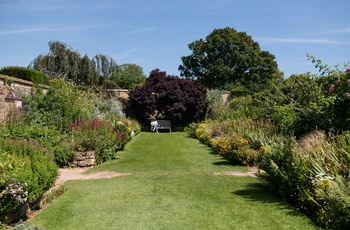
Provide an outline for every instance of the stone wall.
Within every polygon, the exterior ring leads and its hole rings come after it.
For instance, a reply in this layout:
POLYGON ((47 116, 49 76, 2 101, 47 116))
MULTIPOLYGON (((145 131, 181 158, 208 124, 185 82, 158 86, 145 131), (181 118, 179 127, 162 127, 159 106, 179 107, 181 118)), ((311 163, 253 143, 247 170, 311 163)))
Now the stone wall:
POLYGON ((94 151, 88 151, 86 152, 77 152, 75 157, 73 161, 73 164, 79 167, 88 167, 95 166, 96 164, 96 152, 94 151))
MULTIPOLYGON (((129 96, 129 90, 125 89, 108 89, 104 92, 108 95, 109 98, 117 98, 123 100, 127 100, 129 96)), ((225 92, 223 92, 222 96, 224 104, 225 103, 229 103, 232 99, 232 97, 231 92, 227 91, 225 92)))
MULTIPOLYGON (((0 123, 3 122, 7 115, 13 110, 22 108, 22 100, 24 95, 29 96, 32 94, 32 88, 34 84, 32 82, 12 77, 5 75, 0 74, 0 123)), ((39 87, 43 87, 44 94, 48 88, 47 86, 39 85, 39 87)))
POLYGON ((227 91, 223 93, 222 96, 224 104, 229 103, 232 99, 232 97, 231 92, 227 91))

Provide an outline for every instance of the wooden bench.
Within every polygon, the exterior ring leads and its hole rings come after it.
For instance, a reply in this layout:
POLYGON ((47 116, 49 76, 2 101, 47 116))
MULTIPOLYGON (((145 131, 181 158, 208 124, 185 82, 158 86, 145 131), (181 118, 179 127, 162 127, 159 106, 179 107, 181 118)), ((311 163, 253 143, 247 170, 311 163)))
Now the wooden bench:
MULTIPOLYGON (((169 132, 171 132, 171 121, 169 120, 157 120, 158 124, 158 130, 163 129, 169 129, 169 132)), ((151 130, 152 132, 152 128, 151 126, 151 130)))

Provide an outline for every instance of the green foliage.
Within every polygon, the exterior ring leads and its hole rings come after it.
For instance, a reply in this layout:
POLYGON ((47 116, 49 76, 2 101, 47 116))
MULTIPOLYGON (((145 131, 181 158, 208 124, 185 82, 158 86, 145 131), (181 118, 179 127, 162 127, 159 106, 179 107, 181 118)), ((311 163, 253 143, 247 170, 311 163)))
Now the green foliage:
POLYGON ((114 59, 102 54, 97 54, 91 60, 87 54, 82 57, 79 52, 66 44, 58 41, 51 41, 48 43, 49 47, 49 52, 46 54, 41 54, 32 61, 29 66, 31 68, 46 73, 53 79, 59 78, 65 80, 73 81, 77 85, 82 85, 86 86, 110 88, 119 88, 132 89, 143 84, 146 79, 140 66, 133 64, 125 64, 118 66, 114 59))
POLYGON ((34 84, 38 84, 49 85, 49 83, 50 77, 45 74, 39 71, 23 67, 13 66, 7 66, 9 67, 4 67, 0 69, 0 74, 8 75, 9 76, 18 78, 24 80, 30 81, 34 83, 34 84))
POLYGON ((209 120, 192 127, 197 137, 229 161, 236 163, 252 164, 254 157, 258 155, 256 162, 261 170, 261 179, 278 195, 290 203, 296 206, 298 210, 304 213, 319 225, 329 229, 349 229, 350 211, 350 201, 349 184, 350 141, 348 133, 338 135, 343 131, 349 130, 350 74, 350 67, 347 71, 333 70, 317 61, 318 67, 323 71, 319 78, 309 74, 292 75, 281 84, 262 92, 246 95, 239 94, 234 97, 228 109, 222 112, 218 120, 214 121, 209 120), (337 136, 325 139, 325 135, 317 131, 308 135, 304 135, 317 128, 338 132, 337 136))
POLYGON ((299 75, 293 75, 289 78, 285 80, 281 86, 273 88, 268 91, 262 92, 252 95, 252 103, 251 110, 253 110, 253 114, 259 114, 259 118, 268 119, 272 120, 275 124, 279 126, 281 131, 287 135, 292 134, 300 136, 316 128, 325 129, 330 129, 330 116, 329 112, 331 101, 325 97, 322 88, 319 84, 317 79, 313 75, 307 74, 301 74, 299 75))
POLYGON ((289 134, 293 134, 297 129, 297 125, 300 119, 300 117, 296 109, 296 105, 294 104, 287 104, 289 105, 279 106, 275 106, 275 111, 272 115, 272 117, 271 117, 275 124, 279 126, 281 131, 282 132, 288 135, 289 134))
POLYGON ((212 148, 225 159, 233 164, 246 165, 257 165, 261 160, 262 156, 266 154, 269 150, 274 142, 282 137, 278 135, 277 130, 272 124, 260 121, 242 120, 208 121, 208 120, 196 126, 195 135, 198 139, 212 148))
POLYGON ((56 164, 53 161, 53 156, 52 152, 35 141, 31 140, 28 141, 24 140, 0 139, 0 170, 1 174, 0 181, 0 219, 5 222, 7 214, 18 210, 22 205, 27 204, 36 200, 48 189, 53 185, 58 173, 56 164))
POLYGON ((298 209, 306 214, 323 227, 331 229, 345 229, 349 227, 350 221, 349 165, 350 159, 350 153, 349 136, 340 136, 335 139, 325 140, 323 136, 318 134, 311 139, 307 139, 302 148, 298 147, 294 139, 291 137, 285 142, 276 143, 270 154, 266 154, 260 166, 266 173, 262 177, 277 194, 298 207, 298 209))
POLYGON ((28 223, 24 223, 20 222, 18 223, 14 226, 10 227, 11 226, 5 226, 4 224, 3 228, 1 228, 2 226, 0 221, 0 229, 5 230, 45 230, 38 225, 35 225, 33 226, 28 223))
POLYGON ((196 137, 195 133, 196 135, 196 131, 198 128, 199 123, 193 122, 191 123, 184 128, 184 131, 192 137, 194 138, 196 137))
MULTIPOLYGON (((235 97, 230 101, 229 108, 226 112, 230 114, 230 118, 236 118, 234 119, 244 118, 242 119, 249 118, 254 119, 256 116, 253 110, 252 109, 252 103, 253 101, 251 96, 249 95, 245 95, 247 96, 241 96, 235 97)), ((223 117, 222 115, 221 119, 225 119, 224 115, 223 117)))
POLYGON ((75 144, 71 142, 63 140, 59 145, 57 145, 53 148, 54 150, 54 160, 56 164, 60 167, 70 166, 73 161, 75 156, 76 156, 76 151, 74 148, 75 144))
POLYGON ((206 95, 206 108, 207 106, 206 118, 213 119, 214 119, 218 118, 223 110, 227 107, 224 103, 222 95, 225 91, 215 89, 217 90, 208 90, 207 94, 206 95))
POLYGON ((94 96, 89 90, 84 91, 67 82, 58 79, 51 82, 52 86, 45 95, 39 89, 35 92, 33 97, 27 97, 23 107, 26 112, 26 118, 29 123, 37 123, 49 128, 57 129, 63 132, 67 132, 69 129, 69 125, 81 118, 91 117, 95 109, 93 102, 94 96))
POLYGON ((324 111, 324 117, 328 118, 327 128, 335 132, 345 130, 350 130, 350 94, 350 72, 332 72, 332 74, 318 79, 318 82, 320 85, 324 94, 324 106, 327 106, 324 111))
POLYGON ((280 81, 282 79, 275 60, 275 56, 266 51, 261 50, 259 44, 244 32, 238 32, 232 28, 227 27, 222 29, 216 29, 205 38, 192 42, 188 46, 192 53, 191 55, 182 57, 182 65, 179 66, 181 76, 201 82, 205 86, 210 89, 218 88, 223 89, 228 84, 238 86, 242 86, 252 91, 259 91, 268 88, 271 83, 280 81))
POLYGON ((120 116, 120 118, 124 117, 125 115, 123 111, 123 104, 119 101, 114 98, 109 99, 103 95, 100 95, 95 97, 94 102, 95 110, 93 114, 93 117, 102 117, 111 115, 114 116, 120 116))
POLYGON ((124 145, 129 141, 131 137, 131 133, 127 126, 123 122, 119 121, 105 121, 95 118, 91 119, 79 120, 78 122, 71 124, 70 128, 73 132, 74 150, 79 151, 96 151, 96 157, 97 163, 101 163, 111 159, 115 159, 117 151, 123 149, 124 145))
POLYGON ((146 77, 143 72, 143 69, 139 66, 135 64, 123 64, 119 66, 118 67, 118 71, 116 71, 111 75, 110 80, 112 82, 111 87, 114 88, 129 89, 133 89, 137 87, 141 87, 146 81, 146 77))
POLYGON ((259 159, 259 154, 257 150, 252 149, 247 139, 237 134, 233 134, 230 138, 231 139, 223 138, 213 140, 211 144, 214 150, 223 157, 223 159, 227 160, 233 164, 246 165, 256 165, 259 159))

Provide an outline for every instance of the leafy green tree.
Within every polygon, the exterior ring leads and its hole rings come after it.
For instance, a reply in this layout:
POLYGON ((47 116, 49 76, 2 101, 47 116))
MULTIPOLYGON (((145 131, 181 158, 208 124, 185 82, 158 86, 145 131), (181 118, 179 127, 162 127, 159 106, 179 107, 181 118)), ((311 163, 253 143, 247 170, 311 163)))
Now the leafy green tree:
POLYGON ((86 54, 81 60, 80 65, 79 84, 94 86, 99 85, 99 81, 100 77, 98 74, 95 70, 95 63, 89 59, 89 58, 86 54))
POLYGON ((41 54, 37 57, 30 63, 28 67, 48 74, 52 78, 56 78, 69 79, 75 82, 79 82, 79 75, 80 71, 79 66, 81 58, 79 52, 66 45, 67 44, 57 41, 49 41, 49 48, 50 52, 46 54, 41 54))
POLYGON ((60 78, 66 80, 70 80, 77 84, 82 85, 96 86, 105 85, 110 77, 118 68, 116 62, 110 57, 100 54, 96 55, 92 60, 86 55, 82 58, 79 52, 70 47, 66 44, 58 41, 49 41, 49 53, 45 54, 41 54, 30 63, 28 67, 48 74, 52 78, 60 78))
POLYGON ((114 59, 105 55, 101 54, 97 54, 92 60, 94 64, 95 68, 95 72, 99 75, 99 84, 104 86, 107 87, 110 85, 110 79, 112 75, 118 71, 118 66, 114 59))
POLYGON ((139 86, 142 86, 146 81, 146 76, 144 75, 142 67, 139 66, 135 64, 123 64, 119 66, 118 67, 118 71, 114 72, 109 80, 114 83, 115 87, 121 88, 124 89, 133 89, 139 86))
POLYGON ((227 27, 222 29, 216 29, 204 39, 197 40, 187 45, 192 52, 191 55, 182 57, 182 63, 179 67, 180 75, 188 79, 197 80, 210 89, 216 88, 223 89, 228 84, 233 84, 236 86, 242 86, 251 91, 260 91, 266 88, 272 84, 281 81, 283 77, 281 73, 278 69, 277 63, 275 60, 275 56, 266 51, 261 50, 259 44, 244 32, 238 32, 232 28, 227 27))

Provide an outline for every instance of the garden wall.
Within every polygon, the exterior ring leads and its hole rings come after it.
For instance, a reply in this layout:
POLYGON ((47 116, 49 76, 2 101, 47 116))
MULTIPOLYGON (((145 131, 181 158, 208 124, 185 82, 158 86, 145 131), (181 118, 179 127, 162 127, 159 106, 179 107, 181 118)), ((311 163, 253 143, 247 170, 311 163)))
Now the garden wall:
MULTIPOLYGON (((25 95, 30 96, 32 92, 32 88, 34 84, 32 82, 0 74, 0 122, 2 122, 5 118, 8 113, 12 110, 22 108, 22 96, 25 95)), ((48 87, 43 85, 39 85, 39 87, 42 87, 44 92, 48 89, 48 87)))
MULTIPOLYGON (((123 100, 127 100, 129 96, 129 90, 125 89, 108 89, 105 91, 109 98, 117 98, 123 100)), ((231 92, 227 91, 225 92, 223 92, 222 96, 224 104, 225 103, 229 103, 232 99, 231 92)))

